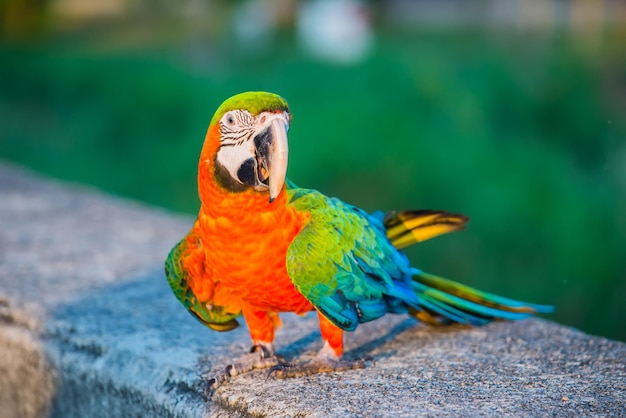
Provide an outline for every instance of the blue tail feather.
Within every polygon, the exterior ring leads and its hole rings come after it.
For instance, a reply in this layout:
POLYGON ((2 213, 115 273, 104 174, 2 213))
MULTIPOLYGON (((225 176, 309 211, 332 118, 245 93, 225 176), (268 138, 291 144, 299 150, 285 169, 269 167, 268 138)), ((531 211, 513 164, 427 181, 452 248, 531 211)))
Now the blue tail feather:
POLYGON ((416 314, 423 309, 434 315, 458 323, 474 325, 482 325, 495 319, 518 320, 529 317, 536 313, 548 313, 553 311, 554 307, 546 305, 538 305, 510 299, 486 292, 481 291, 459 283, 423 272, 417 269, 413 269, 414 274, 410 286, 418 301, 416 307, 414 298, 407 298, 406 302, 416 310, 416 314))

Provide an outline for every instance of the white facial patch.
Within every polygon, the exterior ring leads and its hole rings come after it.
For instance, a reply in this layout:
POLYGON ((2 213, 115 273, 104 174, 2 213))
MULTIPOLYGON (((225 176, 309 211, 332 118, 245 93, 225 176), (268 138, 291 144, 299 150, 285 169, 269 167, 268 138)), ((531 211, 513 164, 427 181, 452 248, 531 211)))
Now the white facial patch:
POLYGON ((237 174, 242 162, 251 158, 255 158, 253 141, 247 141, 249 142, 236 146, 222 146, 217 153, 217 160, 229 173, 232 178, 241 184, 237 174))
POLYGON ((246 110, 232 110, 224 114, 220 120, 221 146, 216 156, 217 160, 229 173, 232 179, 240 183, 237 173, 243 161, 255 157, 253 141, 250 140, 253 136, 255 132, 255 121, 253 116, 246 110))
MULTIPOLYGON (((220 120, 221 144, 216 156, 216 161, 227 171, 229 176, 238 183, 265 190, 269 187, 265 181, 268 175, 269 161, 271 157, 267 151, 268 143, 260 139, 260 135, 271 129, 273 135, 280 136, 271 140, 273 152, 279 151, 274 159, 279 157, 286 161, 287 146, 286 141, 286 132, 289 122, 289 114, 285 112, 278 113, 264 112, 255 117, 246 110, 236 109, 225 113, 220 120), (261 158, 265 159, 262 164, 261 158), (260 146, 262 150, 256 149, 260 146), (280 149, 275 149, 278 145, 280 149)), ((274 168, 286 168, 286 163, 277 160, 274 168)), ((284 178, 285 172, 275 172, 275 177, 284 178)))

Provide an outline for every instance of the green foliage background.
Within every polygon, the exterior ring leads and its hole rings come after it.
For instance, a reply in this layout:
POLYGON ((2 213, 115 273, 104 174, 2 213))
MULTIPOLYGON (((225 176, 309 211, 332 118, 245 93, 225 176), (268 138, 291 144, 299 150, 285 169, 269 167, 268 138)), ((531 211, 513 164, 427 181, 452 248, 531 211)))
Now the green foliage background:
POLYGON ((245 90, 270 90, 289 100, 294 118, 290 135, 290 178, 302 186, 315 188, 369 210, 401 208, 445 209, 466 214, 473 219, 467 230, 420 245, 408 251, 415 264, 423 269, 514 298, 557 305, 551 319, 597 334, 626 341, 626 35, 609 31, 591 40, 564 33, 535 35, 513 31, 400 32, 387 29, 378 34, 375 48, 365 61, 348 67, 322 63, 302 53, 290 35, 284 34, 263 48, 247 48, 227 35, 206 44, 172 42, 138 48, 97 32, 54 36, 29 42, 0 43, 0 157, 22 163, 52 176, 93 185, 110 192, 193 215, 198 207, 195 180, 197 159, 211 114, 226 97, 245 90))

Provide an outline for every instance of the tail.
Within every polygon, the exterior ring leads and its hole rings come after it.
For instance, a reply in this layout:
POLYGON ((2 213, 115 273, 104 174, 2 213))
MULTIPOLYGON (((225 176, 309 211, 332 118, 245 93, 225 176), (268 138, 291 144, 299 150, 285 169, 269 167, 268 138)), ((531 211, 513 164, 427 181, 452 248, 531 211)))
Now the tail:
MULTIPOLYGON (((478 290, 462 284, 415 269, 413 269, 413 279, 410 285, 412 293, 417 296, 417 301, 413 300, 409 303, 411 313, 419 319, 425 322, 438 325, 453 322, 471 325, 483 325, 495 319, 517 320, 529 317, 536 313, 550 313, 555 309, 551 306, 525 303, 478 290)), ((463 229, 470 218, 463 215, 443 211, 420 210, 414 211, 388 212, 383 221, 388 239, 398 249, 447 233, 463 229)))
POLYGON ((414 269, 413 281, 411 283, 411 288, 418 297, 418 304, 421 310, 412 309, 411 313, 419 319, 425 322, 438 325, 453 322, 471 325, 483 325, 495 319, 517 320, 526 318, 538 313, 549 313, 554 310, 553 306, 533 304, 510 299, 469 287, 453 281, 414 269))
POLYGON ((443 211, 425 210, 390 212, 385 215, 383 222, 387 236, 395 248, 401 249, 413 244, 427 240, 436 236, 462 229, 469 220, 466 216, 443 211))

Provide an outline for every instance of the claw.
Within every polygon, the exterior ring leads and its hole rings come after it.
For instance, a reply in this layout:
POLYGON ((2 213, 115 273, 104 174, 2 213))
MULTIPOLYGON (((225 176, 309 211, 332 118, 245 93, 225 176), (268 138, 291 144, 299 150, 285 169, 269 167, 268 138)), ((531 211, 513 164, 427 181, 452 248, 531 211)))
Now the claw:
POLYGON ((265 346, 258 344, 256 344, 251 347, 250 352, 251 353, 260 353, 261 359, 267 358, 273 356, 265 346))
POLYGON ((270 379, 275 372, 282 371, 288 368, 292 367, 296 367, 296 365, 295 364, 287 363, 281 363, 279 364, 274 366, 269 369, 266 376, 266 381, 270 379))
POLYGON ((215 379, 211 379, 207 384, 203 393, 203 400, 206 402, 208 402, 211 397, 212 399, 212 396, 214 392, 214 390, 210 382, 214 380, 215 379))
POLYGON ((228 381, 232 375, 237 375, 232 373, 235 366, 232 364, 226 366, 223 371, 207 381, 207 385, 205 389, 204 394, 205 401, 213 395, 216 389, 228 381))
POLYGON ((215 390, 230 380, 231 377, 248 372, 254 369, 269 368, 285 361, 282 357, 274 355, 271 349, 263 345, 254 345, 251 349, 249 354, 244 355, 234 362, 226 366, 223 371, 219 373, 214 377, 208 380, 204 393, 205 400, 208 400, 214 394, 215 390))
POLYGON ((337 360, 325 358, 316 358, 305 364, 298 364, 282 363, 270 368, 265 379, 267 380, 272 377, 283 379, 283 378, 307 376, 320 373, 333 372, 360 369, 366 368, 369 363, 375 364, 374 358, 368 356, 361 359, 347 360, 337 360))
POLYGON ((225 368, 225 370, 218 374, 214 377, 208 380, 204 392, 204 398, 206 402, 215 392, 215 390, 230 380, 230 369, 232 369, 232 365, 230 365, 225 368))

